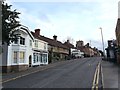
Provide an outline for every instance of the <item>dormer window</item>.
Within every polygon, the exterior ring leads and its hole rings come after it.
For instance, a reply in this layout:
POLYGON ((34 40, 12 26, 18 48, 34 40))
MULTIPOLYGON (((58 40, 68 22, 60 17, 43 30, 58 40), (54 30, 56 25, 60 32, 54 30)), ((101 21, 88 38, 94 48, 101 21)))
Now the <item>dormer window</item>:
POLYGON ((20 37, 20 43, 21 45, 25 45, 25 38, 21 37, 20 37))

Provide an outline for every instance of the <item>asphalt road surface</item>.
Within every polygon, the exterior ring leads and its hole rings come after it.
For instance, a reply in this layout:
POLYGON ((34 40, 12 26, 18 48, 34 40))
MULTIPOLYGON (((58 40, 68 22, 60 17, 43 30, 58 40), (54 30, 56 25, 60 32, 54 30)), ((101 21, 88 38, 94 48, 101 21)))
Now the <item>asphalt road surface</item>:
POLYGON ((91 58, 84 58, 76 60, 70 60, 63 62, 58 65, 54 67, 52 67, 48 69, 31 74, 14 80, 7 82, 3 83, 3 88, 92 88, 93 81, 96 68, 99 61, 101 61, 101 58, 99 57, 93 57, 91 58))

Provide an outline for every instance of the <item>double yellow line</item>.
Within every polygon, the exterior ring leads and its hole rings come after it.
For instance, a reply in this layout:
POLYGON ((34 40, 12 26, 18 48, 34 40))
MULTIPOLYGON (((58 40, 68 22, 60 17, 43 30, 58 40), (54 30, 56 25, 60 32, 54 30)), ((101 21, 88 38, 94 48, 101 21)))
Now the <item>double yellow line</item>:
POLYGON ((99 80, 100 75, 99 77, 100 74, 100 62, 99 62, 96 69, 94 76, 92 88, 92 90, 98 90, 99 80))

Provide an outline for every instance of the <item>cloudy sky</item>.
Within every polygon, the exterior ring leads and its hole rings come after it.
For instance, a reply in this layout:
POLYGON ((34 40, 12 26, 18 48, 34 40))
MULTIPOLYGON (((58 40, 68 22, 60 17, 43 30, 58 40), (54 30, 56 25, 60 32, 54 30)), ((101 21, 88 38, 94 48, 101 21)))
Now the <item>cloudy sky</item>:
POLYGON ((21 13, 20 18, 21 25, 22 24, 26 26, 32 31, 37 28, 40 28, 41 30, 40 34, 51 38, 54 36, 52 35, 57 35, 59 40, 62 42, 63 42, 69 37, 71 37, 73 39, 73 43, 75 46, 76 41, 81 40, 83 40, 85 44, 88 42, 90 43, 91 40, 91 43, 92 47, 97 47, 98 49, 102 49, 101 37, 101 33, 99 28, 102 27, 103 34, 105 45, 106 48, 107 44, 107 40, 111 39, 115 39, 115 29, 117 21, 118 15, 118 1, 120 0, 70 0, 60 0, 62 1, 54 0, 44 0, 9 0, 8 3, 13 5, 12 7, 13 9, 17 9, 17 11, 21 13))

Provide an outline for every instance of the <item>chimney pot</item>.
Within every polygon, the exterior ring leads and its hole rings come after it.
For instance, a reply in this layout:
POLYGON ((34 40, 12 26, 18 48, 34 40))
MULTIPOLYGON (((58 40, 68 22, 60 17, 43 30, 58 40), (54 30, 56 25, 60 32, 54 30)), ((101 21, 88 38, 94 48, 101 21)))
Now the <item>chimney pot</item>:
POLYGON ((40 34, 40 29, 35 29, 35 35, 39 36, 40 34))
POLYGON ((53 37, 54 40, 57 40, 57 36, 55 34, 53 37))

